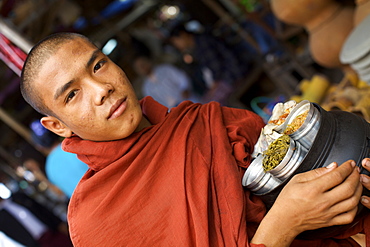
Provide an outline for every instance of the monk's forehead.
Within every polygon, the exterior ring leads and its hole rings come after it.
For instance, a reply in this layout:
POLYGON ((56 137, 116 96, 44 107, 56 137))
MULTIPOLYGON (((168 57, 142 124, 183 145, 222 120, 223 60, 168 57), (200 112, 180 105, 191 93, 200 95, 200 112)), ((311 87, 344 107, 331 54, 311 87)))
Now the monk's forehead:
POLYGON ((48 85, 52 86, 53 84, 58 83, 62 80, 63 84, 73 79, 74 74, 73 73, 74 69, 81 66, 85 66, 88 60, 92 54, 97 48, 92 44, 86 40, 80 38, 76 38, 76 39, 68 41, 62 44, 47 58, 39 69, 37 78, 36 83, 42 86, 48 85))
MULTIPOLYGON (((46 67, 47 67, 51 64, 55 64, 54 65, 70 63, 74 61, 74 59, 79 58, 83 55, 90 55, 90 53, 96 49, 96 47, 88 41, 81 38, 75 38, 77 39, 70 40, 58 46, 52 54, 46 58, 46 59, 41 67, 41 71, 42 70, 46 67)), ((55 67, 54 73, 55 72, 62 68, 60 67, 55 67)))
MULTIPOLYGON (((73 42, 75 43, 79 43, 84 44, 79 40, 82 38, 77 38, 70 40, 66 40, 58 44, 53 44, 47 43, 42 46, 38 48, 38 52, 37 50, 32 58, 32 63, 31 61, 33 73, 36 77, 37 78, 40 72, 43 68, 46 65, 54 60, 58 59, 58 55, 59 56, 69 50, 68 46, 69 47, 73 42)), ((76 54, 78 54, 77 52, 76 50, 76 54)))
POLYGON ((70 40, 65 42, 59 46, 58 47, 53 54, 55 60, 55 56, 60 56, 65 54, 74 55, 78 56, 87 52, 87 51, 94 50, 97 48, 92 44, 86 40, 81 38, 75 38, 77 39, 70 40))
POLYGON ((83 54, 87 51, 95 50, 96 48, 93 44, 86 40, 81 38, 78 38, 76 39, 64 44, 64 46, 60 47, 59 51, 65 51, 65 49, 69 49, 72 55, 78 55, 76 56, 83 54))

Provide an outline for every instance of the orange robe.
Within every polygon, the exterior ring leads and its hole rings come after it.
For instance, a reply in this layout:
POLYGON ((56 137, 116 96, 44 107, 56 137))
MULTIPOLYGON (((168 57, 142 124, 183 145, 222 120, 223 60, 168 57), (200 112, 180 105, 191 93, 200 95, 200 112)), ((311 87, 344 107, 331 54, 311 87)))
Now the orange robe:
MULTIPOLYGON (((254 146, 264 124, 260 117, 250 111, 221 107, 216 103, 202 105, 185 102, 170 111, 149 97, 141 101, 143 113, 153 125, 122 140, 103 142, 95 142, 83 140, 76 136, 64 140, 63 147, 66 151, 76 153, 81 160, 89 165, 89 169, 77 187, 70 201, 68 216, 72 241, 75 247, 161 246, 212 246, 264 246, 248 244, 258 224, 265 213, 265 208, 261 200, 242 188, 241 181, 245 168, 249 165, 254 146)), ((319 241, 308 241, 306 246, 321 246, 319 241)), ((343 246, 341 245, 321 245, 325 246, 343 246)))

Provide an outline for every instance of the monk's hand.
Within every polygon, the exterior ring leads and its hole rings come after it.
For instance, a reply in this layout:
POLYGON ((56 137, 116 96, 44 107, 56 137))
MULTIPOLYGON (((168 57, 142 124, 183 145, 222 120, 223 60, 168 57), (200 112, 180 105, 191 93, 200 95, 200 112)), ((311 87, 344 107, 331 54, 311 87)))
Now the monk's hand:
POLYGON ((296 175, 284 188, 277 199, 274 206, 278 206, 280 210, 286 211, 285 216, 291 218, 299 231, 304 231, 335 225, 349 224, 353 220, 357 212, 357 208, 362 192, 362 187, 359 178, 359 171, 353 160, 345 162, 338 167, 336 163, 332 163, 328 167, 316 169, 308 172, 296 175))
POLYGON ((299 234, 307 230, 311 230, 334 225, 339 225, 351 223, 356 215, 357 211, 357 207, 361 197, 362 189, 360 178, 359 170, 354 161, 347 161, 339 166, 335 163, 330 164, 329 166, 320 168, 296 175, 287 183, 277 198, 274 204, 260 224, 252 243, 263 243, 267 246, 289 246, 290 242, 299 234), (278 239, 272 239, 267 235, 275 231, 278 235, 278 239), (282 244, 277 244, 279 240, 282 244))
MULTIPOLYGON (((361 182, 364 187, 369 190, 370 190, 370 177, 364 174, 361 174, 360 177, 361 182)), ((361 203, 366 207, 370 209, 370 197, 368 196, 363 195, 361 198, 361 203)), ((364 158, 361 163, 363 168, 370 172, 370 158, 364 158)))

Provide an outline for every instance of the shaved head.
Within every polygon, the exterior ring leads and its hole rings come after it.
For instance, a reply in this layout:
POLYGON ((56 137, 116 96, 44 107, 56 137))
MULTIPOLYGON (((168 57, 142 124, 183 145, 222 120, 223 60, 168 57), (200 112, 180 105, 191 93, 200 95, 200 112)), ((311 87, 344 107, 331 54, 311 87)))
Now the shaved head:
POLYGON ((34 85, 35 85, 35 81, 40 70, 47 60, 57 52, 62 45, 71 41, 75 39, 84 39, 90 42, 87 37, 76 33, 58 33, 51 35, 42 40, 33 47, 29 53, 25 62, 22 70, 20 87, 22 95, 26 102, 30 104, 35 110, 42 114, 46 115, 55 116, 55 115, 44 102, 34 85))

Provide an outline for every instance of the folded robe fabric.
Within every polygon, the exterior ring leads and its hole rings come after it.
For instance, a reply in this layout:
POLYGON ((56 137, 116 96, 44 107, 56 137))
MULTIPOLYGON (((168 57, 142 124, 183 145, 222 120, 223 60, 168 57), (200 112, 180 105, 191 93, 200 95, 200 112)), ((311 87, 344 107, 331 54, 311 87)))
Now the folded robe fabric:
MULTIPOLYGON (((83 140, 76 136, 64 140, 63 147, 65 151, 76 153, 81 160, 88 164, 90 168, 79 183, 70 201, 68 218, 74 247, 111 246, 228 246, 262 246, 248 243, 266 211, 261 200, 242 187, 241 178, 251 159, 251 153, 264 124, 260 117, 250 111, 223 107, 215 102, 203 105, 184 102, 170 111, 147 96, 141 102, 144 115, 153 125, 122 140, 99 142, 83 140)), ((320 241, 298 241, 296 246, 356 246, 344 240, 345 245, 330 240, 320 241)))

